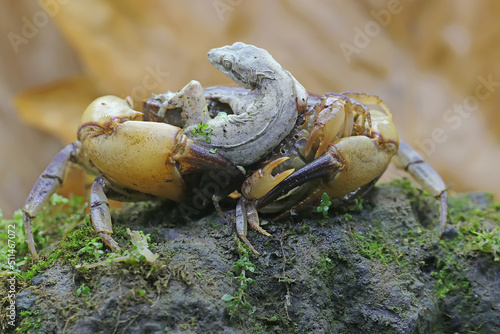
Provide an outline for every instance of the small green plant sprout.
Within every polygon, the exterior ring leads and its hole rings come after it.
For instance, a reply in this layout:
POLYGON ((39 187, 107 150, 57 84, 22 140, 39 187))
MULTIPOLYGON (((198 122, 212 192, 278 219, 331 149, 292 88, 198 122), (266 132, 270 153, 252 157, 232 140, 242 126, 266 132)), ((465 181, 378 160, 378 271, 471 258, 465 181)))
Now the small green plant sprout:
POLYGON ((246 300, 248 296, 246 290, 249 284, 254 285, 257 283, 251 278, 246 276, 246 271, 255 272, 255 265, 249 261, 249 256, 250 250, 240 242, 238 240, 238 253, 240 254, 240 258, 233 266, 233 272, 228 272, 229 277, 237 279, 240 285, 238 290, 235 295, 224 294, 221 298, 225 302, 229 309, 231 318, 238 313, 241 309, 248 311, 248 315, 252 314, 257 310, 256 306, 253 306, 246 300), (237 275, 239 271, 239 276, 235 276, 235 272, 237 275))
POLYGON ((210 140, 209 134, 212 133, 213 129, 208 126, 210 125, 205 123, 200 123, 202 124, 198 124, 195 128, 194 127, 191 131, 194 136, 205 136, 205 140, 207 144, 210 144, 211 142, 211 138, 210 140))
POLYGON ((76 292, 77 296, 85 295, 89 295, 90 293, 90 287, 86 286, 85 283, 81 283, 83 284, 78 288, 76 292))
POLYGON ((363 198, 355 198, 354 201, 355 205, 348 210, 352 211, 361 211, 363 208, 363 198))
POLYGON ((42 318, 43 317, 39 316, 40 310, 38 309, 34 311, 33 312, 25 310, 26 311, 20 311, 19 314, 22 320, 19 327, 16 328, 15 333, 26 333, 33 332, 33 330, 39 329, 41 326, 42 318))
POLYGON ((468 244, 466 248, 469 250, 475 250, 490 253, 492 253, 494 257, 494 261, 500 261, 500 228, 498 227, 492 230, 477 231, 474 226, 469 227, 469 232, 475 235, 475 238, 470 242, 468 244))
POLYGON ((326 219, 328 216, 328 212, 329 208, 332 203, 327 193, 323 193, 321 197, 321 202, 319 206, 318 205, 317 210, 318 214, 320 211, 326 219))
POLYGON ((99 241, 101 237, 98 237, 94 238, 90 241, 82 248, 78 251, 78 254, 85 254, 93 256, 97 261, 104 253, 103 249, 102 251, 103 245, 103 243, 99 241))

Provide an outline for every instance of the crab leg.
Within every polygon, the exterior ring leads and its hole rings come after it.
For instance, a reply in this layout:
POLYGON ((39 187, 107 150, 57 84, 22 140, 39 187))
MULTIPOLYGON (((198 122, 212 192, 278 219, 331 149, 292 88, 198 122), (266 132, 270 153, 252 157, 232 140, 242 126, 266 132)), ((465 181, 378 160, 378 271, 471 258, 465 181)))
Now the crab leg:
POLYGON ((23 210, 23 215, 26 239, 30 251, 34 260, 38 262, 39 258, 36 250, 33 235, 32 219, 36 217, 40 209, 47 203, 50 198, 60 187, 64 180, 69 161, 74 161, 81 143, 75 142, 68 145, 59 152, 42 174, 36 183, 29 195, 23 210))
POLYGON ((383 109, 387 116, 391 117, 392 119, 392 114, 389 109, 386 105, 378 96, 370 94, 364 93, 348 92, 344 92, 340 94, 355 99, 364 104, 369 104, 378 105, 383 109))
POLYGON ((237 234, 241 241, 243 241, 255 254, 259 254, 251 244, 246 237, 247 233, 247 218, 245 205, 245 201, 244 197, 241 197, 237 204, 236 209, 236 230, 237 234))
POLYGON ((113 233, 108 199, 106 193, 108 192, 109 186, 108 182, 101 177, 97 177, 92 185, 90 193, 90 209, 91 219, 95 230, 99 235, 102 241, 114 251, 118 251, 121 249, 113 239, 110 235, 113 233))
POLYGON ((439 236, 441 237, 445 229, 447 216, 447 198, 446 185, 438 173, 412 148, 401 140, 397 155, 394 156, 393 161, 396 167, 406 170, 421 186, 433 196, 440 199, 440 223, 437 230, 439 236))
POLYGON ((346 105, 345 106, 347 109, 352 110, 358 114, 362 116, 367 123, 369 132, 371 131, 372 125, 372 121, 371 117, 370 112, 366 106, 366 105, 362 103, 364 101, 358 101, 355 97, 363 98, 367 96, 371 96, 372 95, 357 93, 343 93, 339 94, 333 93, 328 93, 328 96, 335 96, 344 101, 346 105))
POLYGON ((334 99, 334 101, 329 101, 333 98, 328 98, 323 102, 327 103, 323 110, 317 115, 314 126, 308 137, 305 149, 305 155, 308 156, 310 151, 317 139, 320 139, 320 144, 316 152, 315 159, 325 152, 329 145, 342 128, 346 115, 344 103, 341 99, 334 99))
POLYGON ((241 197, 237 204, 236 209, 236 231, 238 236, 255 254, 259 254, 251 244, 246 237, 247 233, 247 226, 249 225, 257 231, 267 236, 272 236, 260 226, 259 219, 256 207, 256 200, 249 201, 243 197, 241 197))
POLYGON ((267 236, 272 236, 260 226, 260 222, 258 214, 256 207, 256 202, 254 199, 253 201, 245 203, 246 212, 247 220, 248 224, 254 229, 260 233, 267 236))

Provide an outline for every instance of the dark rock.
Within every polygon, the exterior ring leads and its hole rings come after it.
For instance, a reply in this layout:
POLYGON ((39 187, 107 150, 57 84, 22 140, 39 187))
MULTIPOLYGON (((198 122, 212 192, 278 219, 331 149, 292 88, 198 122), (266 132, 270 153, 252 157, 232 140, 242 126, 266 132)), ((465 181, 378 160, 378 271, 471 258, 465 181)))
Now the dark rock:
POLYGON ((29 290, 22 290, 16 297, 16 307, 17 311, 24 311, 28 310, 32 307, 35 302, 37 297, 36 294, 29 290))
MULTIPOLYGON (((432 230, 436 226, 437 204, 425 196, 418 204, 399 186, 376 187, 363 202, 363 209, 352 211, 347 208, 330 214, 331 218, 311 217, 296 217, 289 221, 268 223, 265 227, 273 236, 269 238, 250 230, 248 238, 261 255, 250 255, 249 259, 255 266, 254 272, 246 270, 245 275, 256 282, 245 290, 247 303, 257 308, 253 313, 239 305, 239 311, 232 314, 221 297, 226 294, 236 296, 242 284, 236 279, 228 276, 228 271, 237 276, 241 273, 233 267, 240 257, 232 226, 222 221, 214 214, 186 224, 183 220, 163 222, 162 205, 132 207, 115 216, 115 226, 123 225, 151 234, 155 252, 161 255, 155 264, 117 263, 84 271, 72 269, 69 265, 55 266, 34 278, 31 286, 18 295, 18 307, 39 311, 41 322, 40 332, 97 333, 407 333, 447 333, 473 331, 500 333, 500 262, 494 262, 490 253, 473 257, 456 254, 443 245, 432 230), (90 288, 89 296, 76 296, 76 290, 83 283, 90 288), (447 283, 461 287, 445 290, 440 284, 447 283), (420 223, 423 216, 427 228, 420 223), (424 211, 415 212, 420 206, 424 211)), ((447 237, 457 238, 458 232, 453 228, 448 230, 447 237)))

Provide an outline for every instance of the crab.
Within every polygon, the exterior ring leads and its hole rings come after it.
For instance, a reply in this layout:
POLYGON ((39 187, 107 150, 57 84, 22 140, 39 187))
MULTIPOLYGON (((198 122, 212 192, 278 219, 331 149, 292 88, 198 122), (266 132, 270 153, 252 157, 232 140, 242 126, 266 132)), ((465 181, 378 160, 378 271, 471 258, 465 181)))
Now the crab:
MULTIPOLYGON (((247 225, 267 236, 271 235, 260 226, 259 213, 275 214, 275 221, 304 212, 310 212, 317 208, 326 194, 334 206, 340 206, 355 198, 364 196, 374 185, 392 161, 396 167, 406 170, 427 191, 440 200, 440 220, 437 230, 439 237, 443 234, 447 217, 447 186, 437 172, 412 148, 400 140, 389 109, 378 96, 363 93, 346 92, 342 93, 326 93, 322 97, 310 93, 306 110, 300 114, 292 131, 273 149, 264 158, 249 166, 245 166, 247 177, 240 187, 241 196, 236 206, 235 216, 237 236, 255 253, 259 254, 247 238, 247 225), (369 110, 368 105, 375 106, 369 110)), ((220 96, 240 95, 243 89, 239 87, 220 87, 205 88, 205 98, 208 103, 208 112, 216 117, 218 113, 230 113, 231 109, 220 96)), ((185 121, 182 108, 161 114, 162 103, 156 96, 145 101, 143 110, 149 119, 174 123, 182 127, 185 121)), ((220 217, 225 218, 219 209, 220 217)))
POLYGON ((199 189, 211 184, 214 198, 223 197, 237 189, 244 180, 244 175, 234 163, 220 154, 211 152, 209 148, 187 138, 181 128, 165 123, 142 121, 143 113, 133 109, 131 99, 124 99, 114 96, 103 96, 92 102, 83 113, 78 131, 78 140, 68 145, 60 151, 41 175, 28 197, 23 210, 23 215, 27 244, 34 260, 39 260, 33 237, 32 221, 53 193, 57 191, 63 182, 69 164, 74 163, 96 176, 90 191, 90 215, 95 230, 105 244, 113 250, 121 250, 118 244, 112 237, 112 226, 108 198, 123 201, 141 201, 164 198, 179 202, 186 202, 195 197, 199 189), (224 170, 224 183, 212 181, 220 170, 224 170))
POLYGON ((263 235, 271 236, 259 224, 259 212, 279 214, 273 219, 276 221, 301 212, 315 210, 320 204, 325 195, 336 205, 341 205, 356 197, 364 196, 374 185, 386 169, 391 161, 399 168, 406 170, 428 192, 440 200, 440 221, 436 230, 440 237, 444 232, 447 216, 447 186, 437 172, 410 146, 399 140, 396 128, 392 121, 392 113, 379 97, 370 94, 346 92, 340 94, 328 93, 320 97, 310 95, 307 111, 300 116, 293 130, 268 156, 254 166, 254 172, 242 183, 241 196, 236 208, 236 228, 238 236, 254 253, 258 253, 246 237, 248 224, 263 235), (366 105, 373 105, 379 109, 369 109, 366 105))
POLYGON ((90 191, 90 212, 93 225, 103 242, 113 250, 120 250, 119 246, 112 238, 112 225, 107 198, 123 201, 139 201, 164 198, 190 205, 180 206, 182 214, 191 214, 211 199, 219 210, 218 201, 239 188, 244 179, 241 166, 255 163, 277 145, 293 128, 299 113, 306 108, 308 93, 294 77, 277 63, 267 51, 238 41, 232 45, 210 50, 207 55, 210 62, 218 69, 243 87, 229 90, 230 94, 223 94, 227 90, 219 89, 212 90, 214 98, 229 105, 231 112, 225 117, 210 118, 205 93, 199 82, 193 80, 177 93, 170 92, 156 96, 162 102, 155 119, 143 118, 143 113, 134 110, 132 100, 111 96, 104 96, 93 101, 83 114, 77 134, 78 140, 64 148, 54 159, 40 177, 28 197, 23 212, 27 244, 34 259, 39 260, 34 243, 32 221, 50 197, 61 186, 70 161, 96 176, 90 191), (179 127, 162 120, 167 112, 182 109, 184 121, 179 127), (195 130, 209 134, 200 141, 195 130), (212 145, 208 148, 206 144, 210 137, 212 145))
POLYGON ((220 215, 224 217, 218 202, 229 195, 240 196, 235 210, 237 235, 254 253, 258 253, 247 238, 247 224, 266 236, 271 235, 260 226, 259 213, 275 214, 277 220, 316 208, 326 194, 337 206, 370 190, 392 160, 397 160, 398 166, 405 169, 433 195, 441 200, 441 215, 437 233, 442 234, 446 223, 447 199, 446 185, 438 174, 412 148, 400 141, 389 110, 378 96, 359 93, 327 93, 322 96, 309 95, 291 74, 279 66, 266 51, 242 43, 209 51, 209 58, 217 68, 244 87, 221 86, 203 89, 198 82, 192 81, 179 92, 156 95, 143 103, 143 112, 134 110, 132 100, 111 96, 104 96, 93 101, 84 112, 78 130, 78 140, 64 148, 52 161, 34 186, 23 209, 27 244, 34 259, 39 260, 34 243, 32 221, 42 207, 63 182, 69 163, 75 163, 96 176, 90 191, 90 214, 95 231, 112 250, 120 250, 119 246, 113 238, 108 198, 123 201, 140 201, 166 198, 180 203, 181 212, 188 215, 211 200, 220 215), (369 109, 366 105, 373 105, 379 109, 369 109))

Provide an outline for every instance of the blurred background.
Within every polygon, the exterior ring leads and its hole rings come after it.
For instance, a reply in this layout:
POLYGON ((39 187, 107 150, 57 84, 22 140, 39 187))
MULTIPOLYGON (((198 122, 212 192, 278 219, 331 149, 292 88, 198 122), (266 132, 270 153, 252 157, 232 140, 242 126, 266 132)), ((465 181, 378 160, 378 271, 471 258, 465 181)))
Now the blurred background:
MULTIPOLYGON (((8 218, 14 210, 22 207, 31 188, 42 171, 61 148, 76 139, 76 129, 83 110, 95 98, 102 95, 132 96, 138 109, 142 100, 154 93, 180 89, 193 78, 204 85, 229 84, 230 80, 210 65, 206 58, 208 49, 241 41, 265 48, 312 93, 351 91, 369 92, 380 96, 391 109, 402 139, 417 149, 440 173, 453 192, 488 191, 500 196, 500 121, 498 107, 500 103, 500 3, 496 1, 425 1, 395 0, 384 1, 214 0, 203 1, 61 0, 5 0, 0 16, 0 86, 0 207, 8 218)), ((63 194, 83 194, 83 188, 80 174, 73 171, 63 194)))

